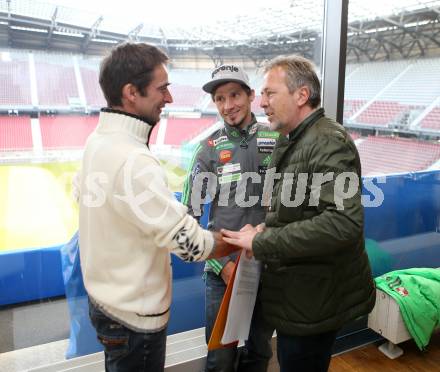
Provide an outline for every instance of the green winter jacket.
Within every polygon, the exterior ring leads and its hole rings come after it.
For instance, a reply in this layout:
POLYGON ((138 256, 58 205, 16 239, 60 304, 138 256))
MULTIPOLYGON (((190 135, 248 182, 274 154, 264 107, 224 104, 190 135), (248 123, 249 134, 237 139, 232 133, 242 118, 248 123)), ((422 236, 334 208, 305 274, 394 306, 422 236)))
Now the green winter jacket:
POLYGON ((275 178, 271 203, 265 221, 267 229, 256 235, 253 241, 254 256, 263 263, 261 296, 265 317, 278 331, 293 335, 310 335, 338 329, 345 323, 371 311, 375 302, 375 290, 367 255, 365 251, 363 230, 364 218, 361 202, 360 159, 354 143, 341 125, 324 116, 324 109, 319 109, 306 118, 287 138, 281 135, 275 147, 270 166, 283 176, 279 181, 275 178), (345 199, 334 195, 335 183, 344 184, 345 172, 350 172, 353 179, 353 196, 345 199), (312 181, 314 172, 316 177, 325 176, 320 190, 312 181), (287 182, 288 174, 294 174, 292 180, 287 182), (301 192, 301 188, 305 189, 305 194, 301 192))
POLYGON ((422 350, 428 345, 431 335, 435 328, 440 325, 440 269, 424 268, 414 268, 410 269, 393 271, 383 275, 375 279, 377 287, 388 294, 395 299, 399 306, 403 319, 408 331, 414 339, 418 347, 422 350))

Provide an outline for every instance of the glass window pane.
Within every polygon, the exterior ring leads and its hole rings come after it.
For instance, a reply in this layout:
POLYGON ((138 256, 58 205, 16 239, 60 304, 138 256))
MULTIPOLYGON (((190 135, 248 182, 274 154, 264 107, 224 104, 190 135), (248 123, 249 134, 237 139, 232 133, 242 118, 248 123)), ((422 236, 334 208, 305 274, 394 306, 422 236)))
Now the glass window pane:
MULTIPOLYGON (((0 2, 0 32, 0 206, 0 325, 0 353, 17 352, 2 355, 0 370, 14 371, 49 363, 65 358, 97 351, 100 347, 89 325, 85 329, 83 321, 88 318, 87 305, 84 289, 71 281, 78 278, 77 251, 62 248, 74 235, 78 226, 78 207, 72 195, 76 193, 72 184, 80 167, 84 143, 97 126, 99 109, 107 104, 98 84, 100 63, 104 54, 114 45, 125 40, 151 42, 163 48, 170 55, 169 74, 174 102, 166 107, 160 122, 153 130, 149 145, 167 171, 169 187, 179 196, 187 173, 186 169, 194 148, 203 136, 222 124, 211 97, 200 89, 216 66, 227 63, 240 65, 244 68, 256 93, 252 108, 259 121, 266 122, 263 110, 259 107, 263 65, 268 59, 281 54, 300 54, 313 60, 319 73, 321 66, 321 53, 324 0, 313 0, 303 4, 290 0, 223 1, 214 11, 211 2, 197 0, 159 4, 155 10, 151 4, 122 7, 117 1, 100 2, 61 0, 0 2), (68 343, 69 335, 80 341, 76 344, 68 343), (65 301, 68 290, 77 292, 68 296, 71 302, 65 301)), ((169 328, 170 334, 204 326, 204 300, 203 263, 188 265, 173 257, 174 283, 173 311, 169 328)))
POLYGON ((440 129, 439 125, 440 99, 440 60, 438 56, 438 43, 431 37, 438 29, 438 1, 392 1, 382 2, 379 8, 358 0, 352 0, 349 4, 349 20, 344 111, 344 124, 350 131, 360 153, 366 198, 364 202, 366 221, 365 232, 368 250, 376 276, 392 270, 416 267, 440 267, 438 223, 439 209, 438 194, 439 190, 438 175, 440 155, 440 129))

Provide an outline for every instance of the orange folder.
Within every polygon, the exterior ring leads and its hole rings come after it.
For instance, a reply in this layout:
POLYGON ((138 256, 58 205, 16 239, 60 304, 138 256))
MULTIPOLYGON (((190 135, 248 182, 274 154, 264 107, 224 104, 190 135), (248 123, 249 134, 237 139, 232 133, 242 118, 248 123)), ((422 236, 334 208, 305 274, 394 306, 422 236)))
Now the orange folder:
POLYGON ((221 341, 224 331, 228 314, 228 310, 235 278, 236 271, 239 263, 240 256, 238 256, 233 273, 227 287, 221 303, 210 339, 208 343, 208 349, 209 351, 221 348, 225 348, 238 345, 238 340, 234 342, 228 344, 222 345, 221 341))

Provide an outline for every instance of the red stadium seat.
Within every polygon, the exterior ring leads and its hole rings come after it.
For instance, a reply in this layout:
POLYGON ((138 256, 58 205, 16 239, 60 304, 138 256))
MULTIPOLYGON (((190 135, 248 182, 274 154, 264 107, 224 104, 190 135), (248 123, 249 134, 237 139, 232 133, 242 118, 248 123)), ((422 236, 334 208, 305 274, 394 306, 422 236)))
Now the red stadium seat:
POLYGON ((95 129, 98 121, 98 116, 42 116, 40 119, 40 124, 43 148, 48 149, 75 148, 82 148, 91 132, 95 129))
POLYGON ((33 146, 30 117, 26 116, 21 116, 17 117, 13 116, 0 116, 0 150, 13 150, 17 151, 24 150, 32 150, 33 146))

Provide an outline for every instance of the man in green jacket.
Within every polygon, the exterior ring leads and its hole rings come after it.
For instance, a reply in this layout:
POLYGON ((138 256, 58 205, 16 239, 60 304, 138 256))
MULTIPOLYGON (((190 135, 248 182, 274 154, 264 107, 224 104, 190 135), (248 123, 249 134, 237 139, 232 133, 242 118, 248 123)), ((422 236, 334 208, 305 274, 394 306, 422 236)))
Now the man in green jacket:
POLYGON ((273 181, 272 196, 265 221, 265 229, 248 225, 240 233, 222 229, 226 241, 246 249, 248 256, 253 255, 263 263, 261 298, 265 320, 277 330, 277 353, 281 372, 293 371, 327 371, 336 334, 343 324, 371 311, 375 302, 375 292, 369 263, 364 244, 364 215, 361 203, 361 168, 359 156, 353 141, 341 125, 326 117, 320 105, 320 82, 310 61, 299 56, 277 57, 266 65, 263 85, 261 106, 265 111, 272 129, 280 133, 266 177, 272 167, 273 181))

